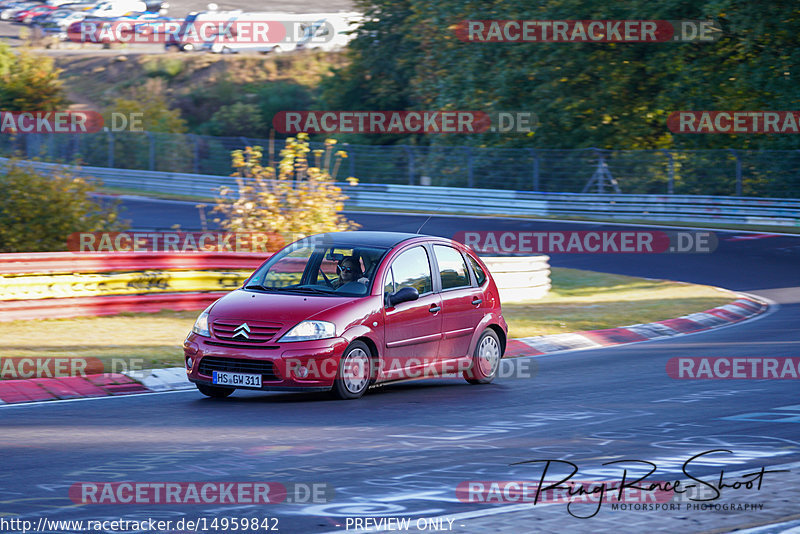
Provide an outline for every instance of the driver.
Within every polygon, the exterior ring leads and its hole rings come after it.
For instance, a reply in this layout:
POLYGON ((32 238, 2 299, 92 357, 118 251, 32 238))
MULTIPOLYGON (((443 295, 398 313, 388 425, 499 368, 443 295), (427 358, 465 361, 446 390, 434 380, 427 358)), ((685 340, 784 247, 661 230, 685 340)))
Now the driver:
POLYGON ((338 279, 333 281, 333 285, 336 289, 346 284, 352 282, 366 283, 368 280, 363 277, 363 273, 361 269, 359 261, 354 256, 347 256, 341 260, 337 268, 339 275, 338 279))

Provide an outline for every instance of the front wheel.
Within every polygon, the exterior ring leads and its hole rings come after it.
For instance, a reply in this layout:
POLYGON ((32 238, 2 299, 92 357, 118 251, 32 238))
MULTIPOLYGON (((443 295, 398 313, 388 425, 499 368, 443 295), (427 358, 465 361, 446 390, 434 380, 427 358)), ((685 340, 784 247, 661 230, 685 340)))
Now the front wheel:
POLYGON ((360 398, 365 393, 369 386, 373 372, 371 351, 367 345, 360 341, 355 341, 348 346, 340 360, 338 372, 331 392, 336 398, 344 400, 351 400, 360 398))
POLYGON ((463 375, 467 382, 471 384, 489 384, 496 376, 502 354, 498 337, 496 333, 491 329, 486 329, 482 334, 476 345, 472 360, 472 365, 469 370, 464 371, 463 375))
POLYGON ((211 386, 204 384, 197 383, 196 386, 199 391, 203 394, 209 397, 216 398, 224 398, 230 396, 234 392, 234 388, 228 388, 215 386, 211 386))

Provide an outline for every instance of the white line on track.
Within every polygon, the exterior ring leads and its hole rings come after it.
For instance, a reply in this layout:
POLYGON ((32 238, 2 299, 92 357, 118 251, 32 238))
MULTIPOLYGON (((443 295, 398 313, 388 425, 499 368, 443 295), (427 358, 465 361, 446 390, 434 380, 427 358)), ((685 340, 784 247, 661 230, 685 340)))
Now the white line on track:
POLYGON ((186 389, 182 390, 164 391, 121 395, 115 395, 99 397, 90 397, 70 399, 64 399, 16 403, 0 405, 0 409, 27 407, 42 405, 50 405, 64 403, 91 401, 97 401, 111 399, 120 399, 145 396, 162 394, 177 393, 197 393, 197 389, 186 389))

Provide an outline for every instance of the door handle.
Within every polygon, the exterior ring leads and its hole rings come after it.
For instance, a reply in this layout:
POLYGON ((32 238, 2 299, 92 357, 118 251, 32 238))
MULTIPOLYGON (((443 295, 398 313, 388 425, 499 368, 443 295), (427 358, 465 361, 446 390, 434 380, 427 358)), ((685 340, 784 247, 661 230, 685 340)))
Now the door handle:
POLYGON ((434 313, 439 312, 441 309, 441 307, 437 305, 433 304, 435 305, 431 305, 429 309, 429 312, 434 313))
POLYGON ((477 297, 472 300, 472 305, 478 306, 478 305, 482 304, 483 300, 481 298, 477 298, 477 297))

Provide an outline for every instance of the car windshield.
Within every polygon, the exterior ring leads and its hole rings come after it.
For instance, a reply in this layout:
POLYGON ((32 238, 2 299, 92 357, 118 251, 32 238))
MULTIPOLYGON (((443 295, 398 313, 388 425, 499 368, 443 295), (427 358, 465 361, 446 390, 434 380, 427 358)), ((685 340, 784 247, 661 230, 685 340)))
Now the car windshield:
POLYGON ((349 245, 321 244, 304 240, 289 246, 276 254, 256 272, 244 288, 259 291, 286 292, 355 297, 367 295, 371 287, 378 265, 388 249, 384 248, 349 245))

